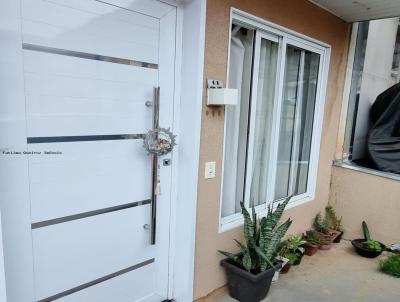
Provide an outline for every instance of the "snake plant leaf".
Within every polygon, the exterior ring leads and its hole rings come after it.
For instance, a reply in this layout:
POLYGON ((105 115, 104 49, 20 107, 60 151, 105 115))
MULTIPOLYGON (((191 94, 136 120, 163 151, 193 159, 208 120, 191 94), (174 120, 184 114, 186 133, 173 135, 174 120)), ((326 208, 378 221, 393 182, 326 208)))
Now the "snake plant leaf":
POLYGON ((365 240, 368 241, 368 240, 372 240, 371 237, 370 232, 368 228, 367 224, 364 220, 362 223, 362 226, 365 240))
POLYGON ((275 222, 275 227, 281 218, 286 207, 292 197, 293 196, 288 196, 283 202, 279 204, 278 205, 276 209, 273 213, 272 215, 274 224, 275 222))
POLYGON ((264 229, 267 221, 267 219, 268 218, 264 217, 260 220, 259 225, 257 231, 256 238, 256 242, 258 246, 260 244, 260 240, 261 230, 264 229))
POLYGON ((217 251, 229 259, 240 265, 242 265, 240 261, 240 256, 237 254, 235 254, 219 250, 217 251))
POLYGON ((292 220, 288 219, 288 220, 279 226, 273 234, 271 239, 267 247, 265 254, 270 260, 274 257, 277 250, 278 246, 281 241, 281 240, 286 233, 292 223, 292 220))
POLYGON ((267 267, 261 271, 265 271, 268 268, 272 267, 276 271, 277 269, 273 264, 269 258, 265 255, 259 247, 255 247, 255 250, 260 257, 267 263, 267 267))
POLYGON ((243 254, 242 265, 247 271, 250 271, 253 267, 254 269, 255 264, 252 259, 253 259, 252 254, 250 248, 239 241, 235 239, 234 240, 240 249, 242 254, 243 254))
POLYGON ((245 270, 249 272, 251 271, 252 267, 252 261, 250 252, 247 250, 248 251, 244 254, 243 255, 242 264, 245 270))
POLYGON ((253 229, 253 233, 254 243, 258 242, 257 241, 257 216, 254 205, 252 208, 252 215, 253 229))
POLYGON ((243 254, 247 253, 249 252, 248 247, 236 239, 234 239, 234 240, 240 249, 243 254))
POLYGON ((245 206, 243 202, 242 203, 241 201, 240 206, 241 204, 242 214, 244 218, 244 235, 247 243, 254 244, 254 229, 253 222, 248 211, 245 206))

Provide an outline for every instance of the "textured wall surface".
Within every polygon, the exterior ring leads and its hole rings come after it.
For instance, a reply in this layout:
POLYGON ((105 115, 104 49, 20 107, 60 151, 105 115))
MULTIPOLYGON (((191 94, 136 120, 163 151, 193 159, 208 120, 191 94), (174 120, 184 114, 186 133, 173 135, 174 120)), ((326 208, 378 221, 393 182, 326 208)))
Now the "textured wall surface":
MULTIPOLYGON (((269 21, 291 29, 331 45, 332 49, 327 95, 325 107, 316 197, 314 201, 288 210, 286 214, 294 219, 294 223, 290 229, 290 233, 299 233, 309 227, 313 216, 327 204, 329 197, 332 163, 335 152, 337 132, 339 121, 349 38, 351 28, 347 23, 305 0, 209 0, 207 4, 207 11, 205 65, 204 75, 206 79, 220 79, 226 82, 229 27, 230 17, 230 8, 234 7, 269 21)), ((221 258, 216 249, 235 250, 233 239, 241 237, 241 228, 218 234, 223 144, 224 120, 224 108, 209 108, 205 106, 206 98, 206 90, 204 86, 200 158, 196 242, 195 285, 195 298, 203 297, 226 283, 224 273, 219 264, 221 258), (217 161, 217 177, 213 179, 204 179, 204 164, 208 161, 217 161)))
POLYGON ((343 223, 345 230, 344 238, 348 239, 363 238, 361 224, 364 219, 367 222, 372 238, 386 244, 392 244, 400 241, 400 185, 398 180, 394 180, 339 167, 334 167, 332 172, 331 201, 337 209, 338 214, 343 217, 343 223))

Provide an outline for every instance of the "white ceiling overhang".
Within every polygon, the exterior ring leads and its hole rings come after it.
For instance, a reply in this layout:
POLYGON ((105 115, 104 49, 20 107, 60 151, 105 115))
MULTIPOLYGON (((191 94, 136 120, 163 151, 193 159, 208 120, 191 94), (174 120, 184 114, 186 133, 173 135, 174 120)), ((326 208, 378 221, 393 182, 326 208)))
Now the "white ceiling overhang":
POLYGON ((348 22, 353 22, 377 19, 387 18, 392 17, 396 17, 400 16, 400 0, 308 0, 315 4, 332 13, 344 20, 348 22))

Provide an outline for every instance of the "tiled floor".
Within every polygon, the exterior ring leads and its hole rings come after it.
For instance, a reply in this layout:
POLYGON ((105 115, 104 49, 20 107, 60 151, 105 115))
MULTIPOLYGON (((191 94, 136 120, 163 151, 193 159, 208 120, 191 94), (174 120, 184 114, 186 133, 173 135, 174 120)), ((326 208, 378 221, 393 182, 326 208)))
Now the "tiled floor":
MULTIPOLYGON (((292 267, 290 272, 285 275, 281 275, 278 281, 272 285, 268 297, 263 301, 268 302, 301 302, 400 302, 400 279, 391 277, 383 274, 378 271, 378 265, 379 261, 384 255, 376 259, 371 259, 363 258, 355 254, 349 242, 343 242, 336 245, 329 251, 320 251, 315 255, 311 257, 305 256, 300 266, 292 267)), ((227 290, 222 290, 203 301, 212 302, 232 302, 236 301, 228 296, 227 290)))

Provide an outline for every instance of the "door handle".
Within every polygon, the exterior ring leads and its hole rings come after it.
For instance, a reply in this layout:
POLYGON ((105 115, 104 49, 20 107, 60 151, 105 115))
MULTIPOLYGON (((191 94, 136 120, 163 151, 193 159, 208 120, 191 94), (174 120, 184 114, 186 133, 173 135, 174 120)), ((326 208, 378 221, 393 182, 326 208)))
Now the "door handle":
MULTIPOLYGON (((152 158, 151 168, 152 170, 151 175, 152 179, 151 196, 151 214, 150 237, 150 244, 155 246, 156 242, 157 218, 157 196, 158 192, 157 188, 158 184, 158 154, 151 154, 152 158)), ((152 125, 154 130, 159 128, 159 119, 160 87, 153 87, 153 102, 152 106, 153 110, 153 118, 152 125)))

